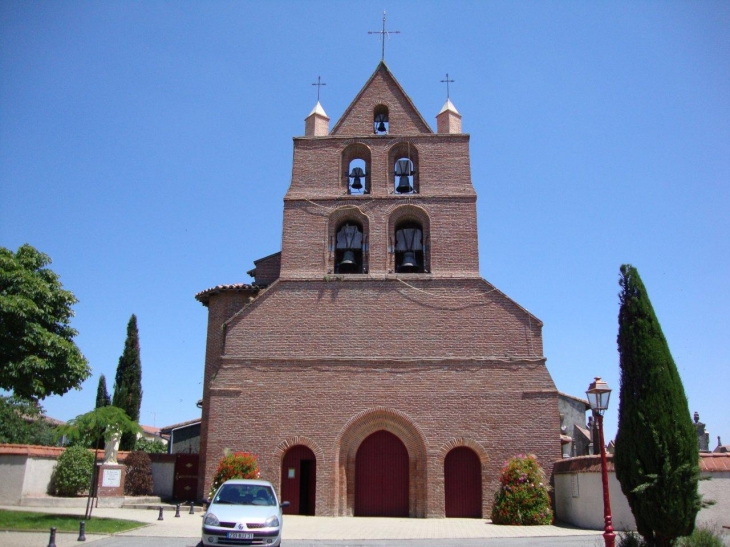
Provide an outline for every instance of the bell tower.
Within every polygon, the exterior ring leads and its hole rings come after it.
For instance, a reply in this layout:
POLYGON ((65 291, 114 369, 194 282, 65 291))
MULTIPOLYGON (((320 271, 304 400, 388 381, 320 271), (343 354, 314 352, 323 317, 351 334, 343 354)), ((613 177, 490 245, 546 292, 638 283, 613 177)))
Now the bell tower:
POLYGON ((327 131, 329 120, 319 102, 306 119, 305 136, 294 138, 294 159, 291 185, 285 197, 281 279, 318 279, 334 275, 358 275, 376 279, 385 279, 399 276, 454 277, 479 277, 476 220, 476 195, 470 180, 469 135, 461 134, 461 117, 449 99, 437 117, 439 132, 435 134, 382 60, 372 75, 331 130, 327 131))
POLYGON ((541 321, 479 276, 475 193, 470 176, 469 135, 461 132, 461 116, 449 99, 436 117, 438 132, 432 130, 382 60, 331 130, 328 117, 319 101, 305 120, 304 136, 295 137, 291 183, 285 196, 281 252, 255 261, 254 284, 219 285, 196 295, 209 311, 201 435, 201 492, 209 488, 221 453, 228 449, 257 453, 261 472, 291 499, 290 512, 331 516, 485 517, 490 511, 502 462, 518 453, 535 453, 549 475, 552 462, 560 456, 558 395, 544 362, 541 321), (388 468, 388 491, 373 487, 388 468))

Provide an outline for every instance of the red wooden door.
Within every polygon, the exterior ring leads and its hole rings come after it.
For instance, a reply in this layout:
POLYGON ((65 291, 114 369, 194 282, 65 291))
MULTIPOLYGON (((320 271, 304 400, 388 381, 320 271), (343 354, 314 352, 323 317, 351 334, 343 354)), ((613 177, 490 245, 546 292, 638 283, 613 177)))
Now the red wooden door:
POLYGON ((482 518, 482 510, 481 463, 477 454, 472 450, 466 447, 457 447, 450 451, 445 458, 444 468, 445 490, 445 516, 461 518, 482 518))
POLYGON ((381 430, 370 435, 361 443, 356 455, 355 516, 376 516, 405 517, 409 516, 409 461, 407 449, 398 437, 386 431, 381 430))
POLYGON ((176 454, 174 483, 173 488, 173 497, 179 501, 197 501, 198 497, 197 489, 198 485, 199 454, 176 454))
POLYGON ((298 444, 287 451, 282 461, 281 480, 281 501, 290 501, 290 506, 282 510, 286 514, 315 515, 316 487, 316 459, 314 454, 308 447, 298 444))

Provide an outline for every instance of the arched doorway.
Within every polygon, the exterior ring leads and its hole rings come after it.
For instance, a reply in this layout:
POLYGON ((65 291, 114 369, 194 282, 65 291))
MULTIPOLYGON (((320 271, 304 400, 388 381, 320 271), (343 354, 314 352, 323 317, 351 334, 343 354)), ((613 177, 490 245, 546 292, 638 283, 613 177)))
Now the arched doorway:
POLYGON ((287 450, 282 460, 281 479, 281 500, 290 502, 290 506, 283 509, 284 514, 315 515, 316 485, 316 457, 311 449, 303 445, 296 445, 287 450))
POLYGON ((376 516, 409 517, 409 457, 406 447, 396 435, 381 429, 365 438, 358 448, 356 455, 355 492, 355 503, 354 512, 355 516, 376 516))
POLYGON ((468 447, 461 446, 453 449, 448 453, 444 461, 445 501, 445 516, 455 518, 482 518, 482 496, 481 463, 477 454, 468 447))

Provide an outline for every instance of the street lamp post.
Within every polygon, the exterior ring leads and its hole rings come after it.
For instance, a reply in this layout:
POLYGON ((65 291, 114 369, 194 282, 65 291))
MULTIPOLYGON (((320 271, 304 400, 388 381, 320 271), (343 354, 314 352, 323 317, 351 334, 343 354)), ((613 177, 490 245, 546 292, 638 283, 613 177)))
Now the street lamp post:
POLYGON ((606 547, 615 547, 615 535, 612 523, 609 494, 607 464, 603 428, 603 416, 608 407, 611 390, 606 383, 600 377, 596 377, 594 381, 590 385, 586 393, 589 403, 597 422, 601 454, 602 483, 603 487, 604 519, 605 523, 603 535, 606 547))

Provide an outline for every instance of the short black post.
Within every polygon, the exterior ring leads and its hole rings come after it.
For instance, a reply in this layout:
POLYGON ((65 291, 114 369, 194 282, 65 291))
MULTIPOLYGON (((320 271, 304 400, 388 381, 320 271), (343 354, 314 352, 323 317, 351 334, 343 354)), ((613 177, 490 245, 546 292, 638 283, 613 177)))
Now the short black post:
POLYGON ((79 526, 79 536, 77 540, 78 541, 86 541, 85 530, 85 523, 84 521, 80 521, 79 526))
POLYGON ((55 539, 56 537, 56 528, 51 526, 50 530, 50 534, 49 543, 47 547, 56 547, 55 539))
POLYGON ((193 515, 194 513, 194 503, 192 500, 190 503, 190 507, 189 514, 193 515))
POLYGON ((157 520, 160 521, 164 520, 163 513, 163 508, 161 505, 159 508, 159 515, 157 520))
POLYGON ((180 516, 180 503, 179 503, 177 504, 176 505, 176 509, 175 518, 179 518, 180 516))

